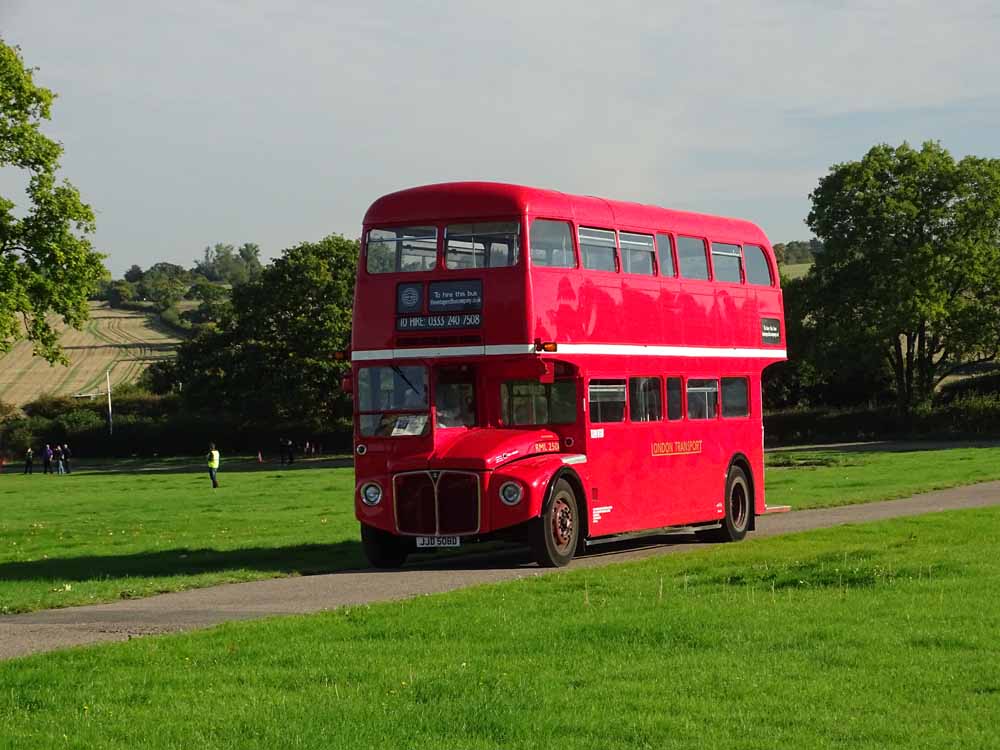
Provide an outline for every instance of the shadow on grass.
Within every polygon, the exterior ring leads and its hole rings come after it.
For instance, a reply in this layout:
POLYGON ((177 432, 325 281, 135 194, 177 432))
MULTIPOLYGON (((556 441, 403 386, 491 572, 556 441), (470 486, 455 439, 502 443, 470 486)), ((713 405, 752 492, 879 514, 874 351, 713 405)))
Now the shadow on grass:
POLYGON ((993 448, 1000 447, 1000 440, 929 440, 913 440, 881 441, 858 443, 837 443, 783 447, 779 446, 768 447, 765 452, 771 457, 784 453, 789 454, 808 452, 839 453, 905 452, 940 451, 956 449, 981 448, 993 448))
MULTIPOLYGON (((138 474, 207 474, 207 467, 202 459, 187 458, 158 461, 154 460, 142 461, 137 460, 118 463, 81 462, 74 465, 74 473, 82 475, 96 474, 107 475, 138 474)), ((252 472, 285 472, 337 468, 352 468, 355 462, 349 457, 333 457, 324 459, 312 459, 296 461, 291 464, 282 464, 275 460, 260 462, 250 458, 223 460, 219 475, 220 482, 224 483, 226 474, 252 472)))
POLYGON ((0 564, 0 581, 97 581, 109 579, 186 576, 243 570, 294 575, 313 575, 368 567, 359 541, 347 541, 329 545, 315 544, 267 548, 248 548, 229 550, 201 549, 178 549, 114 556, 95 555, 0 564))

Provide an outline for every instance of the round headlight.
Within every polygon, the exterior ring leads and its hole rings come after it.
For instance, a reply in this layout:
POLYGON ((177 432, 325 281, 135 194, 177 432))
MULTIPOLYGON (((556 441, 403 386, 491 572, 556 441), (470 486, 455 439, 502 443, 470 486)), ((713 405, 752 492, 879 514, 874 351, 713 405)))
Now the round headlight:
POLYGON ((523 491, 520 484, 513 482, 507 482, 501 485, 499 492, 500 497, 503 503, 509 506, 513 506, 517 504, 521 501, 523 495, 523 491))
POLYGON ((382 488, 376 483, 370 483, 363 486, 361 490, 361 498, 364 503, 369 506, 374 506, 378 504, 382 497, 382 488))

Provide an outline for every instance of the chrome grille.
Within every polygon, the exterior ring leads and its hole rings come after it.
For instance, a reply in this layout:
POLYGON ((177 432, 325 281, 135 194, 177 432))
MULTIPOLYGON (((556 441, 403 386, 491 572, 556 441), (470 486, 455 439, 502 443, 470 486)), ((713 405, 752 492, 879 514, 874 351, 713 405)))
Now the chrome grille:
POLYGON ((453 535, 478 533, 480 526, 480 479, 476 473, 459 471, 419 471, 397 474, 394 478, 394 504, 397 531, 402 534, 417 535, 453 535))

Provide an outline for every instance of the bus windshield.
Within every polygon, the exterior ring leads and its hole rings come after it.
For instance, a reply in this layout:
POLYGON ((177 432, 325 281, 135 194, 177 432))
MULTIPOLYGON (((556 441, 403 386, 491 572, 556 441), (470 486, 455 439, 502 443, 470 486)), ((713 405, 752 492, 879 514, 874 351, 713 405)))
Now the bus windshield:
POLYGON ((360 431, 363 436, 410 436, 426 434, 428 426, 428 413, 427 368, 423 366, 376 366, 360 368, 358 374, 358 406, 360 421, 360 431))
POLYGON ((545 425, 552 424, 570 424, 576 421, 576 381, 560 381, 550 384, 545 384, 534 381, 509 381, 501 384, 501 403, 503 424, 510 426, 545 425))

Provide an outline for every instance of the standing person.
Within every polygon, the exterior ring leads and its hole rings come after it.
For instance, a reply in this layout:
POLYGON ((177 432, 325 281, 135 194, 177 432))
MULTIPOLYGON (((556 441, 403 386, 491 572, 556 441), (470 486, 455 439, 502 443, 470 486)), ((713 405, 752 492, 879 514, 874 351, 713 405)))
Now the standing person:
POLYGON ((293 442, 290 438, 287 442, 287 461, 290 466, 294 461, 294 446, 293 442))
POLYGON ((287 449, 286 444, 284 438, 279 438, 279 446, 280 462, 283 467, 286 463, 287 453, 287 449))
POLYGON ((53 452, 58 475, 64 475, 65 473, 63 452, 60 445, 57 444, 53 452))
POLYGON ((46 444, 43 451, 43 474, 52 474, 52 464, 53 452, 49 444, 46 444))
POLYGON ((72 454, 68 445, 69 444, 64 444, 62 448, 65 470, 67 474, 71 474, 71 465, 70 461, 72 454))
POLYGON ((33 474, 33 462, 34 456, 33 449, 29 446, 26 451, 25 456, 24 474, 29 475, 33 474))
POLYGON ((211 479, 213 490, 218 488, 217 474, 220 464, 220 453, 213 442, 210 442, 207 457, 208 472, 211 479))

